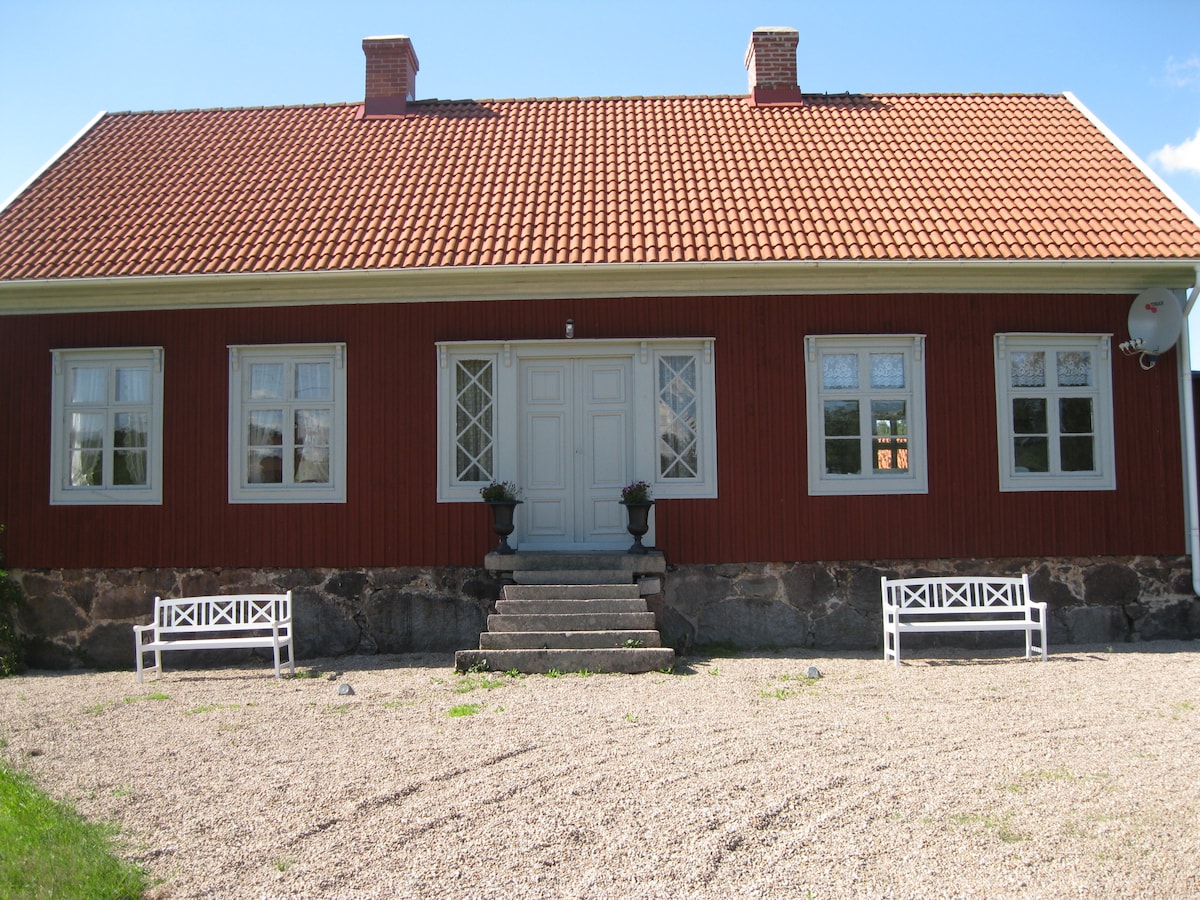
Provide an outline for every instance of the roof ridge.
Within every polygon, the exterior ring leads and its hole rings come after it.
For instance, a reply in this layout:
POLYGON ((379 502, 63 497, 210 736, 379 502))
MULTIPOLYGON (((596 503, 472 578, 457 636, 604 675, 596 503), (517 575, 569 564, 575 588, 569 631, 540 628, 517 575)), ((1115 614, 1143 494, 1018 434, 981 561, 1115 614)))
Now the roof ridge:
MULTIPOLYGON (((582 95, 526 97, 459 98, 455 99, 427 98, 410 101, 409 107, 483 104, 594 102, 697 101, 747 101, 749 94, 666 94, 662 95, 582 95)), ((801 94, 801 103, 791 105, 800 107, 805 99, 845 99, 922 98, 934 99, 951 98, 1043 99, 1050 98, 1066 98, 1066 93, 1040 92, 874 92, 866 91, 822 92, 810 91, 801 94)), ((362 106, 363 100, 307 103, 293 103, 107 111, 104 116, 131 116, 231 112, 354 108, 362 106)))
POLYGON ((131 116, 200 113, 221 112, 288 110, 356 107, 362 106, 363 100, 355 101, 304 103, 289 103, 234 106, 196 107, 187 108, 128 110, 116 110, 104 112, 104 116, 131 116))

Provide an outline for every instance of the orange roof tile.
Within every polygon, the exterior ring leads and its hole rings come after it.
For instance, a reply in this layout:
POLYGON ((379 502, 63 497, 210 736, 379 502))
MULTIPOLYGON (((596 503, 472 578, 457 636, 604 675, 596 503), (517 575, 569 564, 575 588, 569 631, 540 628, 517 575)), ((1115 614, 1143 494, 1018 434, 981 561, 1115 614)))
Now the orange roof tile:
POLYGON ((410 103, 406 116, 363 120, 360 104, 107 114, 0 216, 0 280, 535 264, 760 260, 1071 260, 1200 258, 1200 229, 1066 97, 1055 95, 808 95, 800 105, 755 106, 742 97, 585 98, 410 103))

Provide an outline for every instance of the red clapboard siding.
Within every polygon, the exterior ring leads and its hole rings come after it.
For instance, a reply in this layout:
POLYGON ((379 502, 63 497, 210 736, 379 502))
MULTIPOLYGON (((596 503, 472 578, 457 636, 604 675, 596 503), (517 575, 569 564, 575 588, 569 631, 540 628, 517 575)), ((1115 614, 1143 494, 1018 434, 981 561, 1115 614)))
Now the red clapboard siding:
POLYGON ((0 453, 0 510, 9 565, 17 567, 217 566, 246 567, 479 565, 492 542, 484 505, 435 502, 437 340, 558 339, 568 318, 576 322, 576 338, 715 336, 719 478, 719 499, 661 501, 656 505, 657 544, 677 563, 1184 552, 1176 359, 1172 350, 1149 372, 1117 353, 1130 297, 927 295, 668 298, 315 306, 264 310, 155 311, 5 318, 0 337, 6 365, 0 384, 12 433, 0 453), (924 333, 926 362, 930 489, 926 496, 808 497, 803 347, 805 334, 924 333), (347 504, 230 505, 226 499, 228 344, 330 341, 347 343, 349 496, 347 504), (1001 494, 998 490, 992 337, 998 331, 1113 332, 1117 491, 1001 494), (50 351, 57 347, 162 345, 165 357, 165 491, 160 507, 54 507, 49 504, 50 351))

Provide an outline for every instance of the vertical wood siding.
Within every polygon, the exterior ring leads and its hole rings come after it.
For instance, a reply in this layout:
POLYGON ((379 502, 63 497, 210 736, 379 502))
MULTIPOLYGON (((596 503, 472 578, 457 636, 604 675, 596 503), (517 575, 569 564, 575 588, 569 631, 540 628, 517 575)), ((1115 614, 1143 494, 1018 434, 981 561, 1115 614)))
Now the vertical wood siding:
POLYGON ((577 339, 707 335, 716 337, 719 499, 661 501, 656 505, 657 543, 675 563, 1110 554, 1184 553, 1178 394, 1174 349, 1150 372, 1117 353, 1130 297, 929 295, 638 299, 325 306, 262 310, 157 311, 0 319, 0 346, 6 362, 0 381, 9 432, 0 449, 0 513, 9 565, 26 568, 160 566, 247 567, 479 565, 491 544, 487 509, 481 504, 435 502, 437 340, 558 339, 568 317, 576 322, 577 339), (808 497, 803 345, 805 334, 925 333, 929 455, 929 494, 873 497, 808 497), (231 505, 227 501, 227 345, 335 341, 347 343, 349 494, 346 504, 231 505), (991 337, 1001 331, 1113 332, 1117 491, 999 493, 991 337), (51 350, 56 348, 161 345, 165 352, 165 491, 161 507, 51 507, 49 497, 51 350))

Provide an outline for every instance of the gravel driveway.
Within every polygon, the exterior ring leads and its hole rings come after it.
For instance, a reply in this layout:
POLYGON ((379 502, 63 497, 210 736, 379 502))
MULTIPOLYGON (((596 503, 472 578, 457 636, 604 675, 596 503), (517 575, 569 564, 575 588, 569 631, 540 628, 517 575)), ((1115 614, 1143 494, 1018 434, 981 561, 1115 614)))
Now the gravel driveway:
POLYGON ((675 674, 527 676, 455 675, 450 656, 391 656, 302 661, 300 677, 275 680, 269 667, 175 670, 139 686, 131 673, 34 673, 0 681, 0 755, 91 818, 117 821, 129 856, 152 872, 154 898, 485 898, 1200 897, 1200 641, 1054 649, 1048 664, 1010 655, 917 656, 899 669, 865 653, 810 656, 804 651, 683 660, 675 674))

